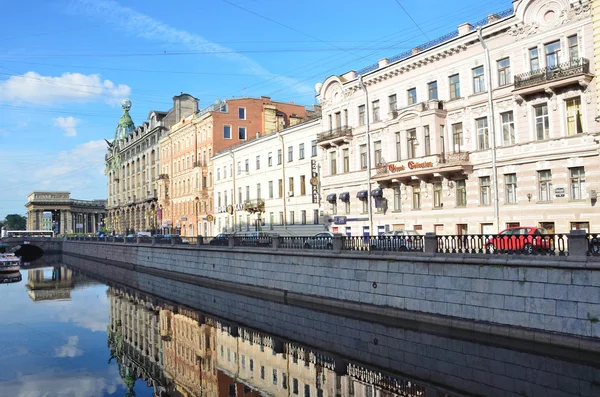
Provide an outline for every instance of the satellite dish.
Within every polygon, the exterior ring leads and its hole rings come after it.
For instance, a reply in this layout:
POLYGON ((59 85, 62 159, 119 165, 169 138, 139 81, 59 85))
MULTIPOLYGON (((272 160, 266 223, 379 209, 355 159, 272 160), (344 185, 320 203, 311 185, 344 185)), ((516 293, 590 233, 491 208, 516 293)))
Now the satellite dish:
POLYGON ((321 82, 315 84, 315 90, 317 94, 319 94, 321 89, 323 85, 324 84, 320 83, 321 82))

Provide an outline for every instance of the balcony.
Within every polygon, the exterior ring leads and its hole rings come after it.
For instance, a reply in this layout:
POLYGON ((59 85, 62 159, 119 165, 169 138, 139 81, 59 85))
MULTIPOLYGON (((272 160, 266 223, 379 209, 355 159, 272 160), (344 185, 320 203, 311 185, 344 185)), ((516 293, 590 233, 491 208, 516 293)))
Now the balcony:
POLYGON ((540 69, 517 75, 514 78, 514 88, 513 92, 518 95, 526 95, 542 91, 553 94, 555 89, 561 87, 574 84, 578 84, 586 88, 593 76, 590 72, 589 60, 583 58, 559 64, 555 66, 540 69))
POLYGON ((317 141, 322 147, 326 148, 349 142, 352 138, 352 128, 348 126, 341 126, 325 132, 317 134, 317 141))
POLYGON ((169 175, 167 174, 160 174, 158 178, 160 180, 167 180, 169 179, 169 175))
POLYGON ((465 152, 460 152, 456 153, 446 153, 438 155, 438 163, 448 165, 455 165, 468 164, 470 160, 469 153, 465 152))
POLYGON ((265 203, 264 199, 255 199, 251 200, 246 200, 244 204, 244 209, 246 212, 253 213, 261 213, 265 211, 265 203))

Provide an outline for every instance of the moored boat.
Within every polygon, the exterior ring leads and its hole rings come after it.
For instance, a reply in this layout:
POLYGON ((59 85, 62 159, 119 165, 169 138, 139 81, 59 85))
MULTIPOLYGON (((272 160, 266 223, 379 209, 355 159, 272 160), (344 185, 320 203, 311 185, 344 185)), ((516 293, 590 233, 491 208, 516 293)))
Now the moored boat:
POLYGON ((0 273, 12 273, 19 272, 21 263, 21 259, 13 253, 0 253, 0 273))

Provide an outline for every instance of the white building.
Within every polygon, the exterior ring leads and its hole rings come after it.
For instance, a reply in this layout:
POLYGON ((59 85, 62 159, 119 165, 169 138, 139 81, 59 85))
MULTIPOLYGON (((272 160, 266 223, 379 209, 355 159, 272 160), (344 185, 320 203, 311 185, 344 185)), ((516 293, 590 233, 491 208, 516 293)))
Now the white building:
POLYGON ((283 234, 308 235, 325 230, 326 220, 321 214, 319 204, 321 200, 318 186, 319 174, 317 135, 321 130, 321 118, 316 118, 218 153, 212 158, 214 170, 214 201, 216 208, 215 223, 218 231, 254 231, 259 224, 258 230, 273 231, 283 234))
POLYGON ((512 226, 540 226, 559 233, 574 229, 600 230, 600 212, 596 204, 597 192, 600 188, 599 136, 597 123, 593 54, 592 26, 589 1, 568 1, 516 0, 513 8, 474 24, 462 24, 455 32, 357 72, 326 78, 318 96, 322 105, 322 133, 318 138, 323 168, 321 183, 331 230, 351 234, 381 233, 388 229, 413 229, 441 234, 490 233, 512 226), (489 49, 490 73, 486 71, 486 53, 478 37, 477 27, 481 27, 483 39, 489 49), (369 215, 368 190, 372 193, 372 219, 369 215), (487 100, 491 84, 491 109, 487 100), (361 89, 360 74, 366 89, 361 89), (366 181, 370 170, 371 184, 366 181))

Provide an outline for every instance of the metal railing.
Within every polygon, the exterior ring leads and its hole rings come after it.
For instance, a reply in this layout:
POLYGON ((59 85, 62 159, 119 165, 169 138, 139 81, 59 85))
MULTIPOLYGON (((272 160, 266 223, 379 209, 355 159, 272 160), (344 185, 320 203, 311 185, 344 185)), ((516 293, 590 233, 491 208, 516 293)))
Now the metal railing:
POLYGON ((317 133, 317 142, 320 142, 340 137, 348 136, 352 136, 352 128, 348 126, 340 126, 328 131, 321 133, 317 133))
POLYGON ((251 247, 272 247, 272 236, 265 234, 257 234, 259 235, 237 236, 233 236, 234 242, 234 246, 251 247))
POLYGON ((482 254, 517 254, 540 255, 558 255, 562 256, 567 255, 567 235, 561 234, 529 235, 490 235, 479 234, 475 235, 450 235, 436 236, 437 248, 436 253, 443 253, 482 254))
POLYGON ((581 58, 558 64, 554 66, 547 67, 516 75, 514 77, 514 85, 515 89, 527 87, 576 75, 587 73, 589 73, 589 60, 585 58, 581 58))

